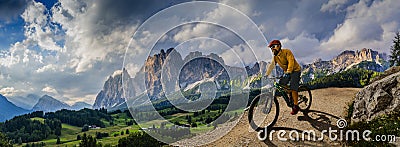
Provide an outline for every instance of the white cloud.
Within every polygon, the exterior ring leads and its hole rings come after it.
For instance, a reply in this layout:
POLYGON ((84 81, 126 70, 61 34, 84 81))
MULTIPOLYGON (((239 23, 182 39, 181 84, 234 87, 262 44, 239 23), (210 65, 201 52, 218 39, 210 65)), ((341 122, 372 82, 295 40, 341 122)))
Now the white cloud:
POLYGON ((243 67, 250 65, 251 67, 257 61, 267 61, 269 62, 272 58, 272 54, 270 50, 263 43, 257 42, 253 40, 250 40, 249 42, 256 45, 256 48, 252 48, 252 49, 248 46, 244 44, 235 45, 230 49, 224 52, 220 55, 224 60, 226 64, 230 66, 243 67))
POLYGON ((234 26, 236 28, 229 28, 238 33, 244 30, 249 29, 250 24, 247 19, 243 19, 243 15, 251 16, 255 11, 251 9, 251 3, 244 3, 241 1, 228 1, 224 0, 219 2, 227 5, 219 5, 214 8, 209 10, 205 10, 203 18, 193 18, 193 20, 198 20, 208 22, 212 22, 210 23, 198 23, 190 25, 186 25, 182 27, 180 31, 174 35, 174 41, 178 42, 182 42, 192 38, 199 37, 206 37, 217 38, 232 37, 232 32, 225 33, 230 30, 222 29, 223 28, 228 28, 234 26), (214 23, 218 25, 222 25, 221 28, 211 23, 214 23))
POLYGON ((33 1, 26 9, 22 15, 21 16, 24 20, 26 24, 25 25, 25 35, 29 41, 33 44, 33 43, 38 45, 41 49, 46 50, 52 50, 59 51, 62 49, 55 41, 55 31, 50 27, 55 27, 50 24, 49 25, 48 19, 49 15, 46 8, 42 3, 36 2, 33 1))
POLYGON ((142 65, 140 65, 132 63, 129 63, 125 65, 125 67, 128 73, 131 77, 134 77, 136 74, 140 69, 142 65))
POLYGON ((102 10, 97 7, 99 1, 70 1, 60 0, 60 3, 52 8, 53 16, 52 21, 61 25, 66 34, 65 39, 66 49, 72 54, 70 54, 74 59, 72 66, 76 72, 83 72, 92 68, 95 63, 106 59, 106 57, 113 57, 107 55, 111 54, 120 55, 124 53, 125 49, 128 44, 130 38, 137 26, 136 24, 127 24, 111 26, 103 21, 102 17, 106 16, 100 16, 102 10))
POLYGON ((323 12, 329 11, 330 12, 336 12, 340 11, 344 4, 348 2, 348 0, 332 0, 330 1, 329 1, 326 3, 322 5, 320 10, 323 12))
POLYGON ((42 91, 50 94, 57 94, 58 96, 58 91, 55 89, 51 87, 47 86, 43 88, 42 91))
POLYGON ((86 95, 82 97, 72 97, 65 101, 63 101, 70 105, 72 105, 76 103, 77 102, 85 102, 92 105, 93 104, 94 104, 95 99, 94 99, 96 96, 96 94, 92 94, 90 95, 86 95))
MULTIPOLYGON (((287 48, 291 50, 296 58, 298 62, 310 63, 311 62, 315 59, 314 58, 310 58, 310 55, 315 55, 319 54, 320 50, 319 46, 320 44, 319 40, 315 38, 315 37, 304 32, 303 33, 293 39, 285 38, 281 40, 282 44, 282 48, 287 48)), ((324 59, 327 60, 331 60, 329 59, 324 59)), ((322 57, 324 56, 319 56, 322 57)))
MULTIPOLYGON (((25 39, 21 41, 12 44, 8 51, 2 51, 0 56, 1 80, 2 86, 11 87, 18 90, 19 93, 9 93, 11 94, 24 95, 32 93, 39 95, 57 91, 60 95, 55 95, 56 98, 65 98, 66 93, 72 89, 77 88, 70 94, 71 98, 85 97, 89 95, 97 94, 100 90, 103 84, 102 80, 116 70, 122 67, 123 54, 130 36, 137 25, 134 24, 109 27, 104 23, 105 28, 109 29, 108 33, 101 31, 103 33, 96 34, 99 25, 92 20, 97 20, 95 11, 89 14, 85 5, 76 4, 79 1, 61 1, 58 6, 65 2, 70 6, 65 12, 55 13, 50 13, 41 3, 33 1, 29 3, 23 14, 21 16, 25 22, 25 39), (57 15, 68 13, 73 14, 77 18, 68 17, 64 20, 57 15), (80 22, 86 22, 83 20, 91 20, 93 22, 88 21, 81 26, 80 22), (51 85, 43 88, 42 85, 51 85), (62 42, 60 47, 58 40, 62 42), (87 68, 92 66, 94 69, 87 68)), ((93 1, 92 6, 96 4, 93 1)))
POLYGON ((327 50, 336 50, 337 53, 339 50, 348 49, 355 49, 370 48, 378 50, 381 52, 389 53, 389 48, 391 44, 394 33, 399 30, 399 26, 400 20, 396 18, 400 18, 400 3, 389 0, 385 1, 373 1, 371 5, 368 5, 366 1, 361 1, 347 8, 348 13, 345 21, 336 28, 333 35, 325 42, 321 42, 321 47, 327 50))
POLYGON ((56 71, 57 66, 52 64, 47 64, 49 65, 46 65, 37 69, 36 72, 38 73, 50 71, 56 71))
POLYGON ((6 88, 1 88, 0 90, 0 94, 1 94, 7 97, 8 96, 13 96, 14 94, 20 92, 13 87, 4 87, 6 88))

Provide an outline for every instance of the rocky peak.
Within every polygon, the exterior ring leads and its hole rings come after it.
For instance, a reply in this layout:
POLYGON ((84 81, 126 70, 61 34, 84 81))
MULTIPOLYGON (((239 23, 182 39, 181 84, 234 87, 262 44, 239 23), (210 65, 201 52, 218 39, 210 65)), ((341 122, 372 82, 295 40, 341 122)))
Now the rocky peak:
POLYGON ((166 53, 165 53, 163 49, 159 52, 161 53, 156 54, 152 57, 149 56, 145 62, 144 67, 145 84, 147 90, 148 96, 152 99, 156 99, 162 97, 164 94, 162 88, 162 86, 161 75, 163 71, 167 77, 164 78, 168 79, 173 78, 178 74, 176 68, 180 68, 183 63, 181 55, 172 48, 168 49, 166 53))
MULTIPOLYGON (((100 92, 96 97, 95 103, 93 104, 93 108, 96 109, 104 107, 105 108, 110 108, 116 105, 118 105, 126 101, 125 100, 122 96, 123 96, 122 79, 123 78, 122 74, 126 75, 126 79, 130 79, 130 77, 126 69, 121 70, 123 71, 118 71, 114 72, 114 74, 107 79, 104 85, 102 90, 100 92)), ((129 80, 125 80, 128 81, 130 81, 129 80)))
POLYGON ((260 73, 260 66, 258 62, 256 62, 253 67, 249 68, 251 67, 247 66, 245 67, 246 71, 249 76, 255 75, 259 73, 260 73))
POLYGON ((382 53, 383 54, 379 54, 378 52, 371 49, 369 49, 363 48, 363 49, 355 51, 351 51, 347 50, 343 52, 333 59, 332 62, 335 67, 349 66, 350 65, 359 63, 363 61, 373 61, 379 63, 380 63, 380 59, 385 60, 386 60, 386 54, 382 53))
POLYGON ((70 107, 69 105, 58 100, 48 95, 45 95, 41 97, 37 103, 33 108, 34 111, 39 111, 52 112, 63 109, 69 109, 70 107))
POLYGON ((385 53, 379 53, 371 49, 364 48, 358 51, 345 50, 331 60, 325 61, 318 59, 314 60, 311 64, 303 65, 302 72, 302 77, 304 83, 315 78, 347 70, 351 68, 361 68, 381 72, 388 68, 387 57, 385 53))
POLYGON ((194 58, 203 56, 202 52, 196 51, 195 52, 191 52, 184 58, 184 62, 188 62, 188 61, 193 59, 194 58))
POLYGON ((346 67, 354 63, 356 56, 355 52, 353 51, 345 50, 347 51, 344 51, 333 59, 334 60, 331 60, 333 64, 334 68, 339 68, 341 69, 346 67))
POLYGON ((378 60, 379 59, 379 55, 377 51, 373 51, 372 49, 368 49, 364 48, 360 51, 357 51, 355 56, 356 60, 356 62, 367 61, 375 61, 378 56, 378 60))

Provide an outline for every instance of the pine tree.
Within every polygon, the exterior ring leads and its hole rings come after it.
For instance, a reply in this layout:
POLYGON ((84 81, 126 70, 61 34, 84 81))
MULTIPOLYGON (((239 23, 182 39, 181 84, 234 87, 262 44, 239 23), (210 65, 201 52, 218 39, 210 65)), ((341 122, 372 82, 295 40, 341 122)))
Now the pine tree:
POLYGON ((391 53, 389 63, 390 61, 390 66, 400 66, 400 33, 398 32, 397 32, 394 38, 393 42, 393 46, 391 46, 391 53))
POLYGON ((18 140, 18 145, 22 145, 22 138, 20 136, 18 140))
POLYGON ((7 135, 5 135, 0 132, 0 146, 3 147, 12 147, 12 144, 11 146, 10 142, 6 136, 7 135))
POLYGON ((61 144, 60 137, 58 135, 57 139, 56 144, 61 144))

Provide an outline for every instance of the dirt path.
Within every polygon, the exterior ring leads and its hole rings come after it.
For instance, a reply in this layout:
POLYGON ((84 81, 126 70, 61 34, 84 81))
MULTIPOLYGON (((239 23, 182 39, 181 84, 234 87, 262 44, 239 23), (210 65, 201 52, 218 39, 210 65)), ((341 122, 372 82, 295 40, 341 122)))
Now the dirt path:
MULTIPOLYGON (((310 112, 304 113, 299 112, 297 115, 290 115, 291 109, 285 105, 282 99, 280 97, 280 114, 277 122, 273 128, 277 132, 281 130, 285 130, 286 134, 284 138, 288 138, 288 141, 282 141, 278 140, 278 133, 272 133, 272 141, 266 140, 267 141, 262 141, 257 138, 257 132, 252 132, 250 131, 246 112, 233 129, 229 131, 226 135, 212 143, 205 145, 208 146, 341 146, 340 142, 330 140, 327 132, 321 135, 321 130, 327 130, 330 128, 333 130, 339 130, 336 124, 337 120, 344 117, 347 104, 353 100, 355 95, 360 89, 356 88, 327 88, 325 89, 312 90, 313 100, 310 112), (323 141, 307 141, 308 136, 305 136, 305 141, 302 140, 301 131, 315 131, 316 137, 317 139, 323 137, 323 141), (292 130, 297 130, 299 133, 300 141, 291 141, 288 135, 292 130)), ((206 135, 203 137, 196 138, 195 140, 207 140, 210 135, 206 135)), ((224 130, 223 126, 216 129, 224 130)), ((219 132, 217 130, 214 135, 219 132)), ((182 145, 186 143, 178 143, 182 145)))

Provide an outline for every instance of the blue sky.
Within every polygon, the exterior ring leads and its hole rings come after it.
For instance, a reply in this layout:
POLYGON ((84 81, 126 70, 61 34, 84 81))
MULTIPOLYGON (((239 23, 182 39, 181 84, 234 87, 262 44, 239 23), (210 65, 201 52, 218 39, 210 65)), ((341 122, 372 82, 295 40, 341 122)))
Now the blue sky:
MULTIPOLYGON (((116 1, 100 0, 50 0, 33 1, 29 0, 2 0, 0 6, 0 94, 10 97, 25 96, 31 93, 39 95, 48 94, 56 98, 71 104, 78 101, 93 103, 96 95, 101 89, 105 80, 117 70, 121 69, 124 54, 131 37, 141 24, 160 11, 186 1, 168 1, 146 0, 132 1, 120 0, 116 1)), ((395 0, 338 0, 334 1, 322 0, 302 0, 298 1, 284 0, 279 1, 271 0, 252 0, 248 1, 234 0, 219 0, 215 1, 229 6, 239 11, 251 19, 267 40, 280 39, 284 47, 292 49, 298 60, 303 63, 309 63, 318 58, 329 60, 344 50, 358 50, 366 48, 388 53, 395 32, 399 31, 400 25, 400 4, 395 0)), ((155 50, 141 48, 141 44, 154 36, 159 29, 168 24, 177 21, 181 21, 188 12, 198 15, 205 15, 198 18, 208 19, 217 22, 243 25, 236 28, 240 31, 248 29, 243 20, 238 19, 237 13, 218 7, 203 8, 193 7, 173 11, 162 18, 154 27, 140 33, 142 38, 137 38, 131 44, 132 58, 140 62, 130 64, 130 73, 133 74, 140 69, 142 63, 147 56, 149 52, 157 52, 160 48, 181 47, 180 51, 184 56, 189 52, 199 50, 207 53, 216 52, 230 65, 238 65, 237 61, 228 50, 236 50, 244 57, 251 56, 246 50, 246 45, 232 32, 226 29, 208 24, 197 23, 181 25, 173 28, 160 38, 155 50), (219 42, 214 39, 193 39, 198 37, 218 38, 219 42), (228 45, 230 49, 224 50, 215 50, 215 48, 224 48, 228 45)), ((266 49, 265 42, 252 40, 255 45, 254 52, 261 61, 271 55, 266 49)), ((254 58, 247 59, 243 58, 243 62, 248 65, 255 62, 254 58)))

